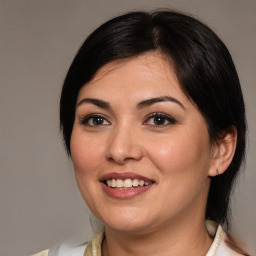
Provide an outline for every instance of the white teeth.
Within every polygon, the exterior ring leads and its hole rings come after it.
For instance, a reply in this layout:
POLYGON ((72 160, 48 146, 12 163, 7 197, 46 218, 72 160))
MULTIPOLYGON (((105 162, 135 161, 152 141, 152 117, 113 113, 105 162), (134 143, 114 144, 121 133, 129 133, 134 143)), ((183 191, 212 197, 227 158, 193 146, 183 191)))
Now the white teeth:
POLYGON ((114 188, 115 186, 116 188, 116 180, 114 179, 111 180, 111 185, 110 186, 114 188))
POLYGON ((119 179, 110 179, 106 181, 107 186, 115 188, 129 188, 141 186, 146 186, 151 184, 152 182, 136 179, 127 179, 123 180, 119 179))
POLYGON ((132 187, 133 183, 131 179, 126 179, 125 181, 124 179, 123 186, 123 187, 127 188, 132 187))
POLYGON ((138 179, 134 179, 132 183, 132 186, 135 187, 139 185, 139 180, 138 179))
POLYGON ((119 188, 123 187, 124 185, 124 184, 123 180, 117 179, 116 182, 116 187, 119 188))

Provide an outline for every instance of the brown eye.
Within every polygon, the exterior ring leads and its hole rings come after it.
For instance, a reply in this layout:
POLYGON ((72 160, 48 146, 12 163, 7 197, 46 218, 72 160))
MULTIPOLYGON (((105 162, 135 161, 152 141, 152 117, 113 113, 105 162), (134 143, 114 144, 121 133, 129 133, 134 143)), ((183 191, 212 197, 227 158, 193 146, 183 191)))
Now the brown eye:
POLYGON ((164 125, 166 121, 166 118, 165 118, 161 116, 157 116, 153 118, 154 124, 157 125, 164 125))
POLYGON ((81 124, 89 126, 102 126, 109 125, 110 123, 104 116, 95 114, 90 114, 92 115, 85 116, 80 122, 81 124))
POLYGON ((104 123, 104 119, 100 116, 96 116, 98 117, 93 117, 92 120, 93 125, 102 125, 104 123))
POLYGON ((146 119, 145 124, 155 126, 164 126, 177 123, 176 122, 176 120, 170 116, 162 113, 152 113, 154 114, 150 114, 148 118, 146 119))

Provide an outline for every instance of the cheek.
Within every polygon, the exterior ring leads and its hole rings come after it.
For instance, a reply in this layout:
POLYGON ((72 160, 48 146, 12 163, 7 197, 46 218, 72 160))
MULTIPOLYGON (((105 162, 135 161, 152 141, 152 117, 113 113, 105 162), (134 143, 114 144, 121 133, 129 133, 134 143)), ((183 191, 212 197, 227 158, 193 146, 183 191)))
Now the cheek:
POLYGON ((100 159, 103 157, 102 146, 100 147, 99 143, 95 142, 92 137, 88 136, 85 137, 83 134, 78 132, 74 130, 71 137, 70 147, 71 149, 71 155, 75 173, 76 181, 82 196, 89 207, 94 213, 95 211, 94 206, 96 205, 95 198, 97 198, 97 189, 94 184, 98 182, 97 175, 97 171, 99 168, 100 159))
POLYGON ((188 178, 192 175, 206 173, 210 162, 210 146, 207 131, 202 131, 202 133, 197 133, 194 135, 191 133, 187 133, 177 134, 161 140, 154 144, 154 147, 148 147, 148 151, 152 160, 154 164, 160 171, 170 175, 183 175, 187 174, 188 178))
POLYGON ((102 143, 97 142, 93 137, 80 135, 74 131, 73 133, 72 133, 70 146, 71 150, 71 155, 75 171, 77 175, 88 175, 92 173, 97 167, 98 162, 99 164, 99 159, 101 159, 104 155, 103 150, 102 143))
POLYGON ((168 217, 171 213, 175 214, 189 206, 199 198, 204 198, 201 200, 204 200, 207 193, 208 185, 207 180, 210 163, 208 136, 207 132, 205 137, 194 136, 182 134, 182 136, 175 136, 175 139, 166 139, 155 144, 154 148, 150 147, 148 153, 150 156, 151 160, 158 171, 159 183, 159 192, 162 196, 162 202, 166 202, 166 206, 162 209, 168 217))

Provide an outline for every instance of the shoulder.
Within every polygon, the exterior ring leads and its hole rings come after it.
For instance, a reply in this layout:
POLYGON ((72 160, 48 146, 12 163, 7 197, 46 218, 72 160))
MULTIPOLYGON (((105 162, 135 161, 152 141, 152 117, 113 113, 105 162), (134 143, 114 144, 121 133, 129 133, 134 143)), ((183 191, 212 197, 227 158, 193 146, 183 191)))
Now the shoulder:
POLYGON ((223 238, 217 251, 216 256, 222 256, 220 255, 230 256, 241 256, 245 254, 240 254, 240 253, 234 250, 229 246, 228 245, 226 242, 227 241, 227 237, 226 233, 224 233, 223 238))
POLYGON ((99 231, 99 232, 95 234, 91 241, 82 244, 76 245, 78 244, 63 244, 65 243, 56 246, 52 248, 33 255, 31 256, 85 256, 83 255, 91 256, 94 251, 96 252, 96 255, 100 255, 101 245, 105 235, 104 234, 104 228, 99 231))
POLYGON ((83 243, 85 244, 74 246, 75 245, 61 244, 59 245, 47 250, 45 250, 36 254, 32 255, 33 256, 83 256, 87 245, 87 243, 83 243))
POLYGON ((36 254, 31 255, 33 256, 48 256, 49 250, 45 250, 43 251, 42 251, 36 254))
POLYGON ((229 237, 225 232, 222 241, 222 243, 221 243, 219 248, 217 252, 219 253, 215 256, 221 255, 234 256, 240 256, 249 255, 241 249, 235 244, 237 243, 232 243, 229 237))
POLYGON ((213 242, 206 256, 239 256, 246 255, 248 254, 244 254, 233 246, 233 247, 228 244, 229 239, 228 238, 227 234, 223 231, 222 227, 216 223, 212 221, 206 220, 206 225, 209 235, 213 238, 213 242))

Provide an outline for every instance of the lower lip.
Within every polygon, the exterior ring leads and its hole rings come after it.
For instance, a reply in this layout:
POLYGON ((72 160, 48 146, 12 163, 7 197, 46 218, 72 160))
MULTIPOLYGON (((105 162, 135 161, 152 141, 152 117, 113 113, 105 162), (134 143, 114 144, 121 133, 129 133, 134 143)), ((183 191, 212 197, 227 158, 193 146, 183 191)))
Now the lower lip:
POLYGON ((147 191, 152 187, 153 183, 149 185, 140 187, 136 187, 124 189, 118 189, 107 186, 105 183, 102 183, 103 188, 107 195, 113 198, 120 199, 124 200, 133 198, 147 191))

